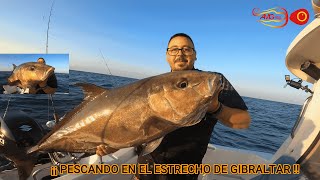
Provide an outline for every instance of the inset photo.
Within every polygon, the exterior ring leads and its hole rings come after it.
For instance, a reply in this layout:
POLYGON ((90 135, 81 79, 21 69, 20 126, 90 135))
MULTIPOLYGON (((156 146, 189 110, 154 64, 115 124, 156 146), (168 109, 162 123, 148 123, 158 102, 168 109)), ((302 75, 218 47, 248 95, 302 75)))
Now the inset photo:
POLYGON ((69 93, 69 54, 0 54, 0 94, 65 94, 69 93))

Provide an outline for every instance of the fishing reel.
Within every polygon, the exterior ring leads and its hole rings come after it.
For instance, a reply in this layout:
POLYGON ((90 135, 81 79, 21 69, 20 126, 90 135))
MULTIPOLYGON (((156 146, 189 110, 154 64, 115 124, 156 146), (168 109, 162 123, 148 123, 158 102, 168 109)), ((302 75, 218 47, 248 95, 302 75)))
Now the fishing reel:
POLYGON ((299 81, 294 81, 294 79, 290 79, 290 75, 285 75, 285 79, 286 83, 284 87, 284 88, 288 85, 292 87, 297 89, 301 89, 305 91, 306 92, 308 92, 312 94, 314 93, 308 88, 308 85, 304 86, 302 84, 303 80, 302 82, 302 79, 297 80, 299 81))
POLYGON ((3 119, 0 117, 0 150, 1 160, 0 171, 8 170, 12 169, 16 166, 14 163, 15 160, 19 160, 19 158, 32 158, 38 156, 35 163, 38 164, 50 162, 49 156, 45 154, 29 155, 25 154, 25 150, 37 144, 37 143, 44 135, 44 129, 35 120, 28 116, 25 112, 12 110, 12 111, 6 113, 3 119))

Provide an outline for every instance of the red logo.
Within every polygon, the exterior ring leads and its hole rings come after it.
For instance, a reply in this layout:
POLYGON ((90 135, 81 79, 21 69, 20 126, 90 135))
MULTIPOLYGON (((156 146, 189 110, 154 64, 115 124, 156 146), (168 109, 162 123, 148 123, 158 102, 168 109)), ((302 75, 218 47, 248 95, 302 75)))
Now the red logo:
MULTIPOLYGON (((268 9, 261 12, 259 8, 254 8, 252 11, 252 15, 260 17, 258 21, 264 25, 274 28, 281 28, 285 26, 288 22, 288 13, 286 9, 281 7, 273 7, 275 8, 268 9)), ((307 23, 309 19, 310 15, 306 9, 299 9, 290 14, 290 19, 291 21, 299 25, 303 25, 307 23)))
POLYGON ((305 9, 301 9, 294 11, 290 16, 290 20, 295 23, 299 25, 303 25, 307 23, 309 19, 310 16, 309 15, 308 11, 305 9))
POLYGON ((257 21, 267 26, 274 28, 280 28, 285 26, 288 22, 288 14, 286 10, 286 9, 280 7, 276 7, 274 8, 268 9, 261 12, 259 8, 254 8, 252 12, 252 13, 254 16, 258 16, 261 18, 257 21))

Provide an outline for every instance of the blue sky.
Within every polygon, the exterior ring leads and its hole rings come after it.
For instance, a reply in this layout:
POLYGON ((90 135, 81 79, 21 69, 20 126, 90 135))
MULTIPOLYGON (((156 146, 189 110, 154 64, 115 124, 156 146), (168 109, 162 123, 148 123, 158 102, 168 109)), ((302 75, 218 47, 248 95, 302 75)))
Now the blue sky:
POLYGON ((47 65, 53 66, 55 68, 55 72, 58 73, 69 73, 69 55, 67 54, 0 54, 0 71, 12 71, 12 67, 13 68, 12 64, 19 65, 26 62, 36 62, 38 58, 42 57, 43 58, 45 59, 47 65))
MULTIPOLYGON (((157 1, 144 0, 128 1, 117 0, 110 1, 56 0, 54 5, 49 32, 49 53, 70 53, 70 69, 81 70, 109 74, 108 70, 102 58, 101 51, 113 75, 141 78, 170 71, 169 66, 165 60, 165 52, 170 36, 178 32, 188 33, 193 39, 197 53, 196 68, 223 73, 235 87, 241 95, 251 97, 301 104, 307 95, 302 91, 294 89, 288 87, 284 89, 284 74, 291 74, 285 67, 285 57, 287 49, 293 39, 306 25, 300 26, 290 21, 284 28, 270 28, 256 21, 260 19, 252 15, 253 8, 268 9, 278 6, 286 9, 290 13, 301 8, 305 8, 312 14, 311 3, 309 0, 292 1, 288 0, 276 0, 264 1, 260 0, 200 1, 171 1, 167 0, 157 1)), ((1 33, 0 38, 0 53, 45 53, 47 22, 52 1, 35 0, 25 1, 2 1, 0 8, 1 33)), ((311 14, 309 22, 314 18, 311 14)))

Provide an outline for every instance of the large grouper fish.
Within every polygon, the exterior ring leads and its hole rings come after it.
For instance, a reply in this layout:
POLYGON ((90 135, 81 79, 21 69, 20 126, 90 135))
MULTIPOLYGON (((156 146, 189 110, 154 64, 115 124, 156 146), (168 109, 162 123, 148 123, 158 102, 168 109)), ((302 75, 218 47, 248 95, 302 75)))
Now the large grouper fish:
POLYGON ((142 144, 146 144, 147 151, 151 152, 160 144, 162 137, 180 127, 191 126, 201 121, 204 116, 213 97, 221 85, 219 75, 213 73, 192 70, 184 71, 172 72, 140 80, 133 83, 118 88, 110 89, 105 89, 92 84, 78 83, 77 85, 82 87, 85 95, 84 101, 74 109, 66 114, 62 121, 57 124, 54 129, 45 136, 36 146, 31 148, 28 152, 43 151, 50 152, 55 151, 78 152, 89 152, 94 153, 97 146, 102 144, 106 146, 109 153, 115 152, 117 150, 123 148, 136 146, 142 144))
POLYGON ((8 84, 12 86, 17 86, 21 88, 21 89, 25 89, 29 88, 31 92, 35 92, 36 90, 36 86, 40 83, 48 79, 48 77, 54 73, 55 68, 51 66, 36 62, 27 62, 17 66, 13 63, 13 70, 12 74, 8 77, 8 84))

